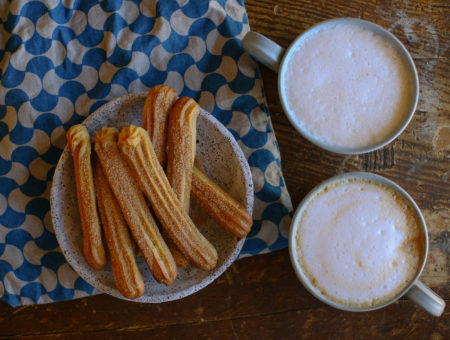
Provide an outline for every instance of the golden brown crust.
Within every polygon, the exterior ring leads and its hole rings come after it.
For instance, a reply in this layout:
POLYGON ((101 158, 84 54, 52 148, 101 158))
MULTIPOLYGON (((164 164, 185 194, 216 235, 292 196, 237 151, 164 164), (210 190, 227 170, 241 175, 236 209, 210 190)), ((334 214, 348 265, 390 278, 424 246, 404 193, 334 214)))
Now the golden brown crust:
POLYGON ((129 230, 116 200, 102 169, 98 159, 94 155, 93 160, 94 180, 97 191, 98 205, 103 228, 111 262, 113 275, 118 289, 125 298, 134 299, 141 297, 145 289, 143 278, 136 262, 134 245, 130 236, 129 230))
POLYGON ((186 256, 191 263, 203 270, 209 270, 215 267, 217 260, 217 252, 213 245, 201 234, 190 218, 188 214, 181 204, 170 185, 153 149, 148 133, 142 128, 133 126, 123 128, 120 134, 118 143, 124 157, 132 169, 140 185, 150 202, 156 215, 163 226, 180 251, 186 256))
POLYGON ((192 175, 192 194, 194 198, 208 213, 215 221, 225 229, 239 238, 245 237, 250 230, 253 223, 252 218, 245 208, 231 196, 223 190, 209 178, 200 170, 196 167, 194 167, 192 175))
POLYGON ((145 101, 142 116, 142 127, 147 130, 150 136, 155 152, 160 163, 163 167, 165 166, 166 156, 166 138, 167 132, 168 114, 172 106, 175 102, 177 98, 177 94, 174 89, 167 85, 157 85, 152 87, 148 93, 145 101))
POLYGON ((188 260, 182 253, 178 248, 177 246, 165 230, 166 229, 162 229, 161 232, 167 244, 169 249, 173 256, 176 264, 178 268, 184 268, 188 266, 189 265, 189 261, 188 260))
MULTIPOLYGON (((142 126, 149 134, 156 155, 162 167, 165 167, 167 147, 167 137, 168 119, 170 110, 177 99, 177 92, 168 85, 157 85, 150 89, 145 102, 142 115, 142 126)), ((165 230, 162 228, 162 235, 166 242, 175 260, 177 267, 182 268, 186 267, 190 263, 178 249, 175 244, 170 238, 165 230)))
POLYGON ((92 268, 99 269, 103 269, 107 263, 107 258, 103 243, 100 221, 97 210, 94 184, 91 163, 91 143, 89 133, 84 125, 79 124, 71 127, 67 133, 68 146, 73 157, 78 204, 83 233, 83 253, 87 262, 92 268))
POLYGON ((132 233, 133 237, 142 253, 153 275, 157 281, 167 285, 171 283, 175 280, 177 273, 177 269, 174 259, 161 235, 148 207, 144 197, 137 183, 134 179, 131 170, 121 156, 117 145, 118 129, 103 127, 101 131, 97 131, 94 139, 95 145, 95 150, 99 158, 103 171, 118 202, 125 219, 132 233))
POLYGON ((187 211, 189 211, 192 176, 192 172, 196 151, 196 125, 198 116, 200 112, 200 107, 192 98, 182 97, 177 100, 170 111, 167 136, 167 177, 175 193, 187 211))

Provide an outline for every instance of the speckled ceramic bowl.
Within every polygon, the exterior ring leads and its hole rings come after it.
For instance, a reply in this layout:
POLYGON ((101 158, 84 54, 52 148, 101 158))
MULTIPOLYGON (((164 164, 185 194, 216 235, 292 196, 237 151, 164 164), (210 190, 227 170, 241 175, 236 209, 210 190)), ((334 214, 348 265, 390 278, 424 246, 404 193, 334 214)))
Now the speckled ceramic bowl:
MULTIPOLYGON (((81 224, 78 210, 72 158, 66 146, 55 171, 51 193, 51 212, 54 230, 60 246, 68 262, 83 279, 100 290, 116 297, 124 298, 116 288, 110 265, 103 270, 95 270, 88 266, 82 254, 82 239, 81 224)), ((249 166, 246 159, 234 138, 226 128, 211 115, 202 110, 197 123, 197 157, 201 167, 212 179, 239 201, 252 213, 253 205, 253 186, 249 166)), ((226 270, 236 258, 242 247, 245 239, 238 240, 218 225, 192 200, 191 215, 201 231, 215 246, 219 256, 216 268, 208 272, 202 271, 194 267, 179 270, 177 280, 169 286, 157 283, 153 278, 142 256, 138 257, 138 264, 145 281, 145 295, 133 301, 155 303, 179 299, 194 293, 209 284, 226 270)), ((91 135, 103 126, 114 126, 119 128, 130 124, 141 125, 141 115, 146 93, 138 93, 123 96, 115 99, 101 107, 84 121, 91 135)))

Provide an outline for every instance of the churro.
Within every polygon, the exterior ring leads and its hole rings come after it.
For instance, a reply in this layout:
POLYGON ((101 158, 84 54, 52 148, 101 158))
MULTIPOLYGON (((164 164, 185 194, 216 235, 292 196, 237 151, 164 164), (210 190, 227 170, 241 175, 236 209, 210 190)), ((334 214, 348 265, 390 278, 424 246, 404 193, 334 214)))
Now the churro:
POLYGON ((217 260, 217 252, 213 245, 202 235, 192 221, 171 187, 154 151, 148 134, 142 127, 131 126, 124 127, 120 134, 118 143, 124 157, 127 161, 134 173, 140 185, 150 202, 154 211, 160 222, 179 249, 187 258, 192 264, 203 270, 210 270, 215 267, 217 260))
MULTIPOLYGON (((164 168, 166 160, 167 142, 167 131, 168 119, 170 110, 177 99, 176 91, 168 85, 158 85, 151 88, 147 95, 142 114, 142 127, 147 130, 156 155, 162 167, 164 168)), ((182 253, 180 252, 175 244, 168 235, 166 231, 162 229, 162 235, 166 242, 175 260, 177 267, 182 268, 186 267, 189 263, 182 253)), ((178 196, 179 199, 183 198, 185 194, 181 194, 182 197, 178 196)), ((173 167, 173 162, 170 160, 171 167, 173 167)))
POLYGON ((100 131, 97 131, 94 138, 95 146, 95 150, 99 158, 103 171, 118 202, 125 219, 132 233, 133 237, 142 253, 153 275, 157 281, 167 285, 175 280, 177 273, 177 269, 173 257, 161 235, 155 221, 152 216, 144 197, 137 183, 134 179, 131 170, 121 156, 117 144, 118 130, 114 128, 103 127, 100 131))
POLYGON ((98 159, 99 158, 93 157, 93 164, 94 180, 97 194, 99 211, 105 236, 113 273, 117 288, 124 297, 131 299, 135 299, 141 296, 144 292, 144 280, 136 262, 134 246, 128 228, 115 197, 104 174, 98 159))
MULTIPOLYGON (((199 112, 199 108, 195 101, 189 98, 180 98, 174 103, 168 115, 168 105, 161 104, 158 114, 169 118, 167 137, 167 148, 168 152, 167 163, 167 177, 175 192, 187 211, 189 211, 189 198, 192 190, 192 195, 199 203, 213 218, 220 225, 239 238, 246 236, 250 230, 252 223, 252 218, 244 207, 204 174, 201 170, 193 166, 196 150, 196 122, 199 112)), ((165 141, 160 140, 164 134, 153 131, 159 127, 143 123, 143 127, 147 129, 153 145, 164 145, 165 141)), ((163 88, 158 86, 149 90, 156 99, 164 96, 163 88)), ((168 245, 174 254, 173 247, 169 240, 168 245)), ((143 119, 145 115, 144 108, 143 119)))
POLYGON ((160 163, 164 168, 166 159, 166 140, 167 130, 168 114, 172 106, 175 102, 177 98, 177 94, 174 89, 167 85, 156 85, 149 90, 144 105, 142 116, 142 127, 148 131, 156 154, 160 163))
POLYGON ((84 125, 79 124, 71 127, 67 133, 68 146, 73 158, 74 164, 75 178, 78 204, 82 227, 83 235, 83 253, 87 262, 92 268, 99 269, 103 269, 107 263, 107 258, 103 243, 100 222, 97 209, 91 162, 91 143, 89 133, 84 125))
POLYGON ((192 195, 194 198, 200 205, 214 220, 226 230, 239 238, 242 238, 246 236, 250 230, 252 225, 252 218, 243 205, 242 205, 216 184, 209 177, 196 167, 194 167, 192 175, 192 195))
POLYGON ((161 232, 162 235, 167 244, 168 247, 174 258, 176 264, 178 268, 184 268, 189 265, 189 261, 188 260, 178 248, 174 241, 172 240, 165 229, 162 229, 161 232))
POLYGON ((199 105, 191 98, 183 97, 177 100, 170 111, 169 118, 167 136, 167 167, 166 169, 167 177, 175 193, 187 211, 189 211, 192 173, 196 151, 196 124, 200 109, 199 105))

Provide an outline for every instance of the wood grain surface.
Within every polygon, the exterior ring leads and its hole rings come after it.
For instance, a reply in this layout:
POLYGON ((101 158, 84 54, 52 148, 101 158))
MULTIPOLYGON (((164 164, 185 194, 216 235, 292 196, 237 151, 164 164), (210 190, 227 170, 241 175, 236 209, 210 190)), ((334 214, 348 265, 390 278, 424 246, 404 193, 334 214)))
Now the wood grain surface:
MULTIPOLYGON (((408 191, 422 210, 428 225, 429 239, 429 256, 421 280, 450 303, 449 264, 450 132, 450 60, 449 55, 450 1, 368 1, 344 1, 246 0, 246 6, 251 29, 267 36, 285 48, 301 32, 319 21, 339 17, 356 17, 375 22, 395 34, 405 45, 412 55, 418 70, 420 82, 420 101, 414 118, 399 138, 381 150, 363 155, 347 156, 338 155, 319 149, 301 137, 291 126, 282 111, 277 92, 277 74, 261 66, 267 101, 280 149, 284 175, 294 206, 318 183, 336 174, 352 171, 365 171, 377 173, 395 181, 408 191)), ((0 301, 0 338, 46 339, 58 336, 64 339, 115 339, 119 338, 172 339, 272 339, 293 338, 316 339, 448 339, 450 334, 450 314, 448 306, 441 318, 433 318, 405 298, 384 309, 366 313, 347 313, 328 307, 311 296, 297 280, 290 264, 287 249, 273 253, 238 260, 215 282, 201 291, 182 300, 160 304, 142 304, 123 301, 106 295, 99 295, 77 300, 45 305, 36 305, 13 308, 0 301)))

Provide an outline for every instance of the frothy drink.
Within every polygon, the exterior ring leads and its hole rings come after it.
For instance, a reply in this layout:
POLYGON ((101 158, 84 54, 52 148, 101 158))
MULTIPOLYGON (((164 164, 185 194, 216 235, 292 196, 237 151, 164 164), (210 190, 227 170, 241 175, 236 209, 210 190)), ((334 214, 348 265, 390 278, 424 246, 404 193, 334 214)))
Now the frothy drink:
POLYGON ((389 41, 364 28, 349 24, 337 24, 322 28, 305 37, 293 50, 287 62, 283 84, 287 109, 309 135, 320 142, 333 147, 346 148, 363 148, 387 140, 397 129, 408 112, 408 103, 411 89, 407 69, 399 54, 389 41))
POLYGON ((403 291, 414 279, 422 262, 425 246, 425 236, 417 213, 408 201, 395 191, 384 185, 364 179, 350 179, 346 178, 330 183, 308 201, 300 218, 296 236, 296 251, 299 263, 312 285, 320 290, 326 297, 342 305, 354 308, 369 308, 383 305, 403 291))

